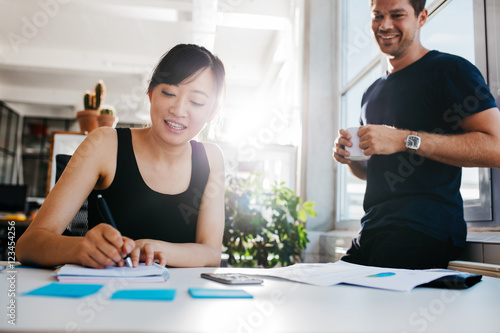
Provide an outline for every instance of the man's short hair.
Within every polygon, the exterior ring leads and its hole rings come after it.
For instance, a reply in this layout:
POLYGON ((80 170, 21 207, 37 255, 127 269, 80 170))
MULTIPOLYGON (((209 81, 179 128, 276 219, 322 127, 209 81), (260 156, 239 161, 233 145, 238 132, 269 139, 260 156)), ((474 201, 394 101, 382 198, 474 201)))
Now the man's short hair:
MULTIPOLYGON (((422 11, 425 8, 426 0, 408 0, 410 4, 413 8, 415 12, 415 16, 417 17, 422 11)), ((370 4, 373 5, 374 0, 370 0, 370 4)))
POLYGON ((418 16, 422 11, 425 8, 426 0, 409 0, 409 1, 415 12, 415 16, 418 16))

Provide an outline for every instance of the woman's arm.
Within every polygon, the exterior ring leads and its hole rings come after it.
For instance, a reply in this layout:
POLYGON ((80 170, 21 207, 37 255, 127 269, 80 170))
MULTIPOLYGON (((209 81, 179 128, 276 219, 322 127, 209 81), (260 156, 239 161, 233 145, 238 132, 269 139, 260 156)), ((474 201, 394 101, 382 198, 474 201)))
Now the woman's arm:
POLYGON ((141 261, 145 261, 147 265, 151 263, 156 259, 162 265, 166 265, 176 267, 220 266, 222 241, 224 226, 224 201, 225 179, 224 162, 222 153, 219 147, 213 144, 204 143, 210 167, 210 175, 201 201, 197 224, 196 237, 196 243, 188 243, 178 244, 148 239, 136 240, 137 248, 130 254, 135 267, 141 261))
POLYGON ((93 267, 102 267, 116 263, 123 264, 122 251, 132 250, 134 246, 133 241, 123 238, 117 230, 108 225, 101 225, 89 231, 85 237, 69 237, 61 235, 95 186, 101 186, 112 179, 116 165, 117 137, 114 129, 97 129, 90 134, 78 148, 66 167, 62 175, 47 197, 32 223, 19 239, 16 245, 16 255, 18 260, 25 264, 44 266, 54 266, 69 263, 73 263, 93 267))

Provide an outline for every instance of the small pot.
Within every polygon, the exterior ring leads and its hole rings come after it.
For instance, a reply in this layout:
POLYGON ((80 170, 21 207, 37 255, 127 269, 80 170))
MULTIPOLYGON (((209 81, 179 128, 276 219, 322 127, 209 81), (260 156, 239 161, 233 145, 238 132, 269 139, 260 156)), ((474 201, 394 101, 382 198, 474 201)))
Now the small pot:
POLYGON ((114 128, 115 127, 118 120, 118 118, 117 117, 113 115, 103 114, 99 114, 97 117, 98 126, 101 127, 105 126, 114 128))
POLYGON ((78 111, 76 115, 80 128, 81 132, 87 133, 88 134, 89 133, 98 127, 98 123, 97 118, 99 114, 100 113, 96 110, 92 110, 86 109, 87 110, 78 111))

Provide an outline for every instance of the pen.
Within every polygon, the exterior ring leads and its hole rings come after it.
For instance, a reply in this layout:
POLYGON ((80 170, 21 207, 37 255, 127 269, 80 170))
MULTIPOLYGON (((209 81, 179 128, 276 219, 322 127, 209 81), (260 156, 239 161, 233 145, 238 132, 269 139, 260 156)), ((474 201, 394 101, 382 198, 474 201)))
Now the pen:
MULTIPOLYGON (((113 227, 118 230, 118 229, 112 216, 108 206, 104 198, 101 194, 97 194, 97 204, 99 212, 102 218, 113 227)), ((129 254, 128 254, 122 259, 124 259, 127 266, 131 268, 133 267, 131 259, 129 254)))

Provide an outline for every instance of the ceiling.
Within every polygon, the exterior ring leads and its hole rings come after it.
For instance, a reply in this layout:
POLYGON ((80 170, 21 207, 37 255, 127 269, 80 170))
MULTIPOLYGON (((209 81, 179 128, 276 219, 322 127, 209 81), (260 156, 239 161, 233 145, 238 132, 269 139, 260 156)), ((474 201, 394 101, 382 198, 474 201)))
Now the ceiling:
POLYGON ((227 74, 228 104, 242 103, 272 83, 286 59, 280 53, 292 27, 293 0, 56 0, 0 0, 0 100, 28 115, 46 112, 63 117, 72 117, 75 111, 83 108, 83 95, 85 91, 93 89, 99 79, 104 80, 107 88, 106 104, 114 105, 122 122, 142 122, 148 114, 145 92, 150 73, 160 57, 177 43, 195 43, 207 46, 224 62, 227 74))

